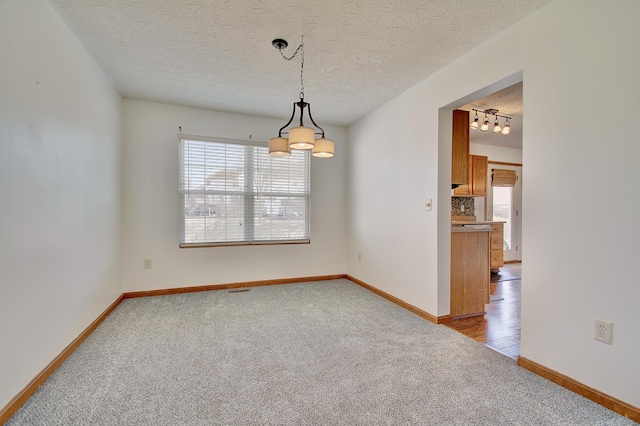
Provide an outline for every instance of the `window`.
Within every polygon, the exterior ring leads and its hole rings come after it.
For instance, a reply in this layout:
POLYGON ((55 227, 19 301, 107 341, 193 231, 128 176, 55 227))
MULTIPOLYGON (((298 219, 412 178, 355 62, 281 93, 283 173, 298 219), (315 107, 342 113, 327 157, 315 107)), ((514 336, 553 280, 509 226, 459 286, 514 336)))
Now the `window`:
POLYGON ((291 156, 286 158, 269 157, 267 143, 187 136, 180 134, 179 146, 180 180, 179 184, 180 200, 180 247, 282 243, 309 243, 310 151, 293 150, 291 156))
POLYGON ((495 186, 492 188, 493 192, 493 216, 492 220, 505 222, 503 238, 503 250, 510 250, 512 246, 511 232, 513 223, 512 221, 513 201, 513 187, 499 187, 495 186))
POLYGON ((515 210, 514 201, 514 188, 517 182, 517 175, 516 170, 506 169, 492 169, 491 183, 492 187, 492 202, 493 220, 505 222, 504 228, 503 243, 505 252, 511 250, 514 246, 512 241, 515 230, 515 225, 514 214, 515 210))

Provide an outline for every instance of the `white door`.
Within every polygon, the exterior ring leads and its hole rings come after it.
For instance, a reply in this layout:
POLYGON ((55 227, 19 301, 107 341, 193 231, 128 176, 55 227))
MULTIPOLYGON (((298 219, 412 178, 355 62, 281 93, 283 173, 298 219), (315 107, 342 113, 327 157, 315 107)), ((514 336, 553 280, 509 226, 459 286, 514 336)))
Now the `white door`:
POLYGON ((500 221, 505 222, 504 227, 504 261, 521 261, 522 257, 522 247, 520 239, 521 231, 521 208, 522 204, 521 177, 522 167, 514 166, 489 164, 487 200, 487 209, 489 220, 500 221), (514 187, 495 187, 491 186, 491 177, 493 168, 512 170, 516 172, 517 179, 514 187))

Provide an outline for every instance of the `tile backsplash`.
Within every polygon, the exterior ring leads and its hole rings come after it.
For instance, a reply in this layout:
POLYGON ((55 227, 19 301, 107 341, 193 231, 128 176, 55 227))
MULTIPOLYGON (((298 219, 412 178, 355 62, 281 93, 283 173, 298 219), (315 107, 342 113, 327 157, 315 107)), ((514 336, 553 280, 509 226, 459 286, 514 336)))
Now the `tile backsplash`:
POLYGON ((475 216, 475 212, 474 197, 455 197, 455 196, 451 198, 451 216, 475 216))

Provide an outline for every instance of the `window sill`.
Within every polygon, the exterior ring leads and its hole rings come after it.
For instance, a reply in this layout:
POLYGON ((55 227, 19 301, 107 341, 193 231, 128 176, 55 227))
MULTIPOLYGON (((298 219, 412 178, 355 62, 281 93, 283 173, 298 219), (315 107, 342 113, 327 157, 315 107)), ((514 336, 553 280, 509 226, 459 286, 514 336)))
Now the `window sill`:
POLYGON ((307 244, 310 244, 310 240, 295 240, 289 241, 283 240, 285 241, 263 241, 249 242, 245 241, 239 242, 208 243, 182 243, 178 246, 182 249, 185 248, 202 248, 217 247, 254 246, 277 245, 307 244))

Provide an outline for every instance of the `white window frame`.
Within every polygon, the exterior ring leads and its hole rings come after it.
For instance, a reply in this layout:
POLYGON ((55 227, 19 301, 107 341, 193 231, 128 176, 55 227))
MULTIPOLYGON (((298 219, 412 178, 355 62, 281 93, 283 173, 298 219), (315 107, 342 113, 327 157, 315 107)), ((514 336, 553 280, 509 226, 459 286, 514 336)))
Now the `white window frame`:
POLYGON ((267 142, 249 141, 178 134, 179 180, 179 244, 181 248, 223 246, 310 243, 310 151, 293 150, 291 157, 279 158, 269 156, 267 142), (211 176, 223 172, 225 176, 236 173, 238 182, 218 182, 211 187, 211 176), (243 166, 230 167, 228 163, 239 163, 238 146, 246 147, 242 150, 243 166), (235 154, 231 161, 227 161, 226 149, 221 146, 231 146, 235 154), (224 200, 210 208, 209 199, 224 200), (227 205, 235 215, 225 215, 221 210, 227 211, 227 205), (194 147, 204 148, 204 153, 194 147), (231 198, 237 200, 232 206, 231 198))

